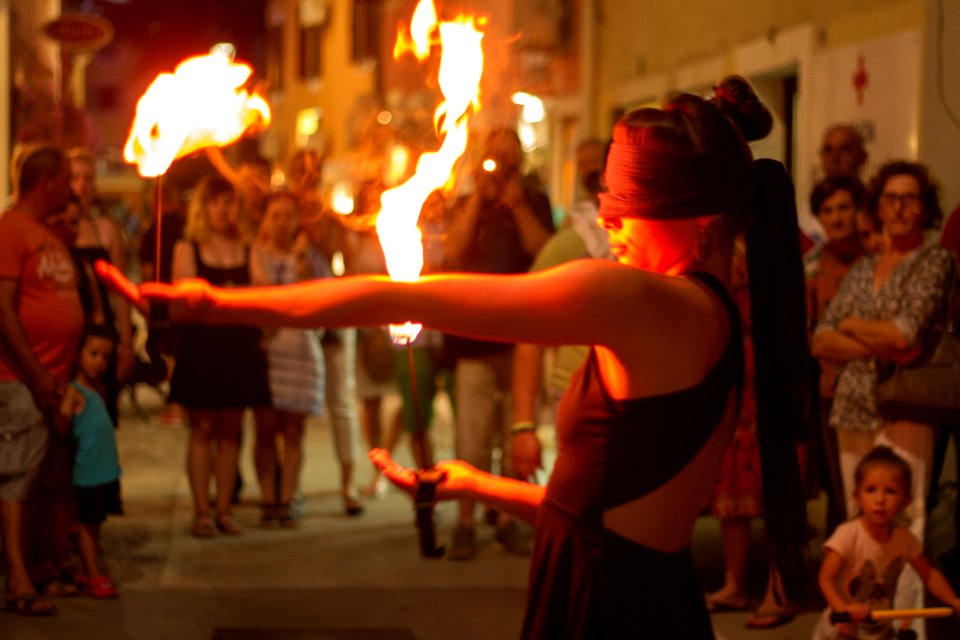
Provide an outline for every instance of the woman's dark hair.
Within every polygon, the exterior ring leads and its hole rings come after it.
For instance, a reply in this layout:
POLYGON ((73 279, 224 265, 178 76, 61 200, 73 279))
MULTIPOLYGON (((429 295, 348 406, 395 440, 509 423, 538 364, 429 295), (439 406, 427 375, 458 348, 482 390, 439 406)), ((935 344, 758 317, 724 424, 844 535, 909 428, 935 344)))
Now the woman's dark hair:
POLYGON ((754 357, 758 431, 767 534, 772 543, 774 560, 789 596, 799 597, 804 580, 807 530, 804 496, 796 452, 797 439, 805 439, 812 408, 802 257, 792 181, 781 163, 765 159, 754 161, 747 142, 763 138, 772 128, 773 118, 744 79, 733 75, 723 80, 710 100, 686 94, 669 101, 662 109, 640 109, 626 114, 616 125, 606 170, 607 192, 600 194, 600 214, 666 220, 725 214, 719 236, 729 247, 735 232, 742 227, 746 243, 754 357))
POLYGON ((712 100, 684 93, 669 101, 662 109, 644 108, 629 112, 615 126, 606 171, 607 193, 600 196, 604 214, 657 219, 689 218, 720 213, 742 213, 752 205, 756 191, 756 181, 751 154, 746 142, 764 137, 772 127, 772 116, 759 101, 746 81, 738 77, 729 77, 722 82, 712 100))
POLYGON ((863 478, 869 470, 878 467, 886 467, 894 469, 901 475, 905 495, 909 497, 912 493, 912 472, 910 467, 904 459, 887 446, 876 446, 868 452, 858 464, 855 470, 855 488, 859 491, 863 478))
POLYGON ((879 201, 887 182, 894 176, 907 175, 914 177, 918 183, 924 216, 920 226, 924 229, 931 229, 940 227, 943 216, 939 200, 939 185, 931 175, 928 168, 922 163, 900 160, 895 160, 882 165, 871 181, 868 206, 876 214, 879 210, 879 201))
POLYGON ((816 184, 810 194, 810 209, 813 214, 819 216, 820 209, 825 201, 839 191, 846 191, 850 196, 856 210, 863 210, 866 204, 866 190, 861 181, 856 177, 843 175, 838 175, 831 177, 827 177, 816 184))

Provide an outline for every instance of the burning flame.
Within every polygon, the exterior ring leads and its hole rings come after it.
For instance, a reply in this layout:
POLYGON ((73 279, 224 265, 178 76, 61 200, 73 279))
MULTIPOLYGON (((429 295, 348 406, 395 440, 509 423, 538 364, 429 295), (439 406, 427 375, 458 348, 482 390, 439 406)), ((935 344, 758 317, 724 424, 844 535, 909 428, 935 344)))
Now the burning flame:
POLYGON ((217 46, 210 54, 188 58, 179 64, 173 73, 161 73, 139 100, 134 120, 124 148, 124 160, 137 165, 141 177, 154 177, 164 174, 174 160, 204 147, 226 145, 237 139, 251 126, 266 127, 270 121, 270 109, 264 98, 257 93, 249 93, 241 88, 253 72, 248 65, 233 61, 229 51, 217 46))
MULTIPOLYGON (((417 224, 422 205, 430 193, 438 189, 449 189, 453 183, 455 165, 466 149, 469 117, 479 108, 479 86, 483 68, 482 33, 473 17, 459 16, 455 21, 439 23, 432 0, 421 0, 416 8, 411 22, 409 35, 400 32, 394 52, 395 58, 410 50, 421 61, 428 56, 432 45, 438 44, 443 48, 437 79, 444 98, 436 110, 434 119, 438 137, 443 137, 438 151, 424 153, 419 158, 415 174, 403 184, 382 194, 381 207, 376 226, 390 276, 395 280, 409 282, 416 281, 423 267, 422 234, 417 224)), ((410 344, 418 335, 422 326, 408 322, 404 325, 390 325, 391 338, 398 344, 410 344)))

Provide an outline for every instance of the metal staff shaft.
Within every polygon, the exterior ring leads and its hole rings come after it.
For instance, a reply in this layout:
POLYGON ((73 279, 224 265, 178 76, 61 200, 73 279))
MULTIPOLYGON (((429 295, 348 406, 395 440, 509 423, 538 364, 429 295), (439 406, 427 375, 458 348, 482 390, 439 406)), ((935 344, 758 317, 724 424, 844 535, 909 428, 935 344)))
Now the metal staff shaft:
POLYGON ((423 468, 418 471, 416 492, 414 497, 416 517, 416 524, 418 529, 421 555, 426 558, 441 558, 444 554, 444 547, 436 544, 436 535, 434 511, 436 486, 445 479, 446 473, 433 467, 432 461, 428 459, 425 438, 425 425, 423 424, 417 391, 415 363, 412 342, 407 342, 408 367, 411 384, 411 397, 415 420, 415 430, 412 436, 412 442, 423 468))
MULTIPOLYGON (((426 425, 423 424, 417 388, 415 361, 412 341, 407 343, 407 352, 408 372, 410 377, 412 402, 415 424, 414 436, 418 434, 425 434, 426 425)), ((432 467, 432 460, 428 459, 424 438, 412 437, 412 443, 418 456, 418 459, 425 469, 432 467)))
POLYGON ((154 276, 155 282, 160 282, 161 257, 162 211, 162 173, 156 177, 156 219, 155 224, 156 226, 155 253, 154 267, 155 271, 154 276))

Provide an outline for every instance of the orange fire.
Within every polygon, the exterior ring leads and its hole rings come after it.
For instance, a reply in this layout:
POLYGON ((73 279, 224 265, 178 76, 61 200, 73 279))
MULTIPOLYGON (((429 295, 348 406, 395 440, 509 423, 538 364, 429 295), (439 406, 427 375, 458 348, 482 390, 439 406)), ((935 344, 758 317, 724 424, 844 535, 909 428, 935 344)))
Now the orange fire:
POLYGON ((173 73, 161 73, 139 100, 130 133, 124 148, 124 160, 137 165, 141 177, 154 177, 164 174, 174 160, 204 147, 226 145, 236 140, 251 126, 264 127, 270 123, 270 109, 262 95, 241 89, 253 72, 248 65, 235 62, 227 51, 217 46, 210 54, 188 58, 179 64, 173 73))
MULTIPOLYGON (((453 184, 455 165, 466 149, 469 119, 479 108, 479 86, 483 68, 482 31, 477 29, 477 21, 472 17, 460 16, 451 22, 438 22, 433 0, 421 0, 415 10, 408 35, 401 31, 394 52, 395 58, 410 50, 420 61, 427 57, 433 44, 442 46, 442 53, 438 75, 438 82, 444 98, 435 111, 435 126, 442 143, 437 151, 424 153, 419 158, 415 174, 403 184, 382 194, 376 226, 390 276, 395 280, 409 282, 416 281, 423 267, 422 235, 417 225, 421 208, 428 195, 438 189, 450 189, 453 184)), ((422 326, 408 322, 404 325, 390 325, 391 338, 399 344, 410 344, 418 335, 422 326)))

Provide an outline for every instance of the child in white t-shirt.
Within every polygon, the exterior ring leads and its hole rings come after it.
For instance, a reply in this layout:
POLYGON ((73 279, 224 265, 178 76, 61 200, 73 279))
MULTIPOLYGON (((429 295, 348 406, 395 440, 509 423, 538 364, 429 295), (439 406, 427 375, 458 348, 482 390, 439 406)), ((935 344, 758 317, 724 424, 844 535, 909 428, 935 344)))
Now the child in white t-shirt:
POLYGON ((897 637, 890 620, 873 621, 870 617, 871 610, 891 609, 898 578, 906 563, 911 564, 931 593, 960 613, 960 601, 941 572, 932 567, 923 554, 923 546, 898 519, 911 499, 911 471, 906 462, 888 447, 878 446, 869 452, 859 464, 855 472, 856 489, 854 496, 860 515, 840 525, 824 546, 826 553, 819 575, 820 588, 831 611, 850 614, 851 622, 834 625, 829 622, 829 610, 825 611, 814 633, 814 639, 846 638, 865 639, 884 639, 897 637))

